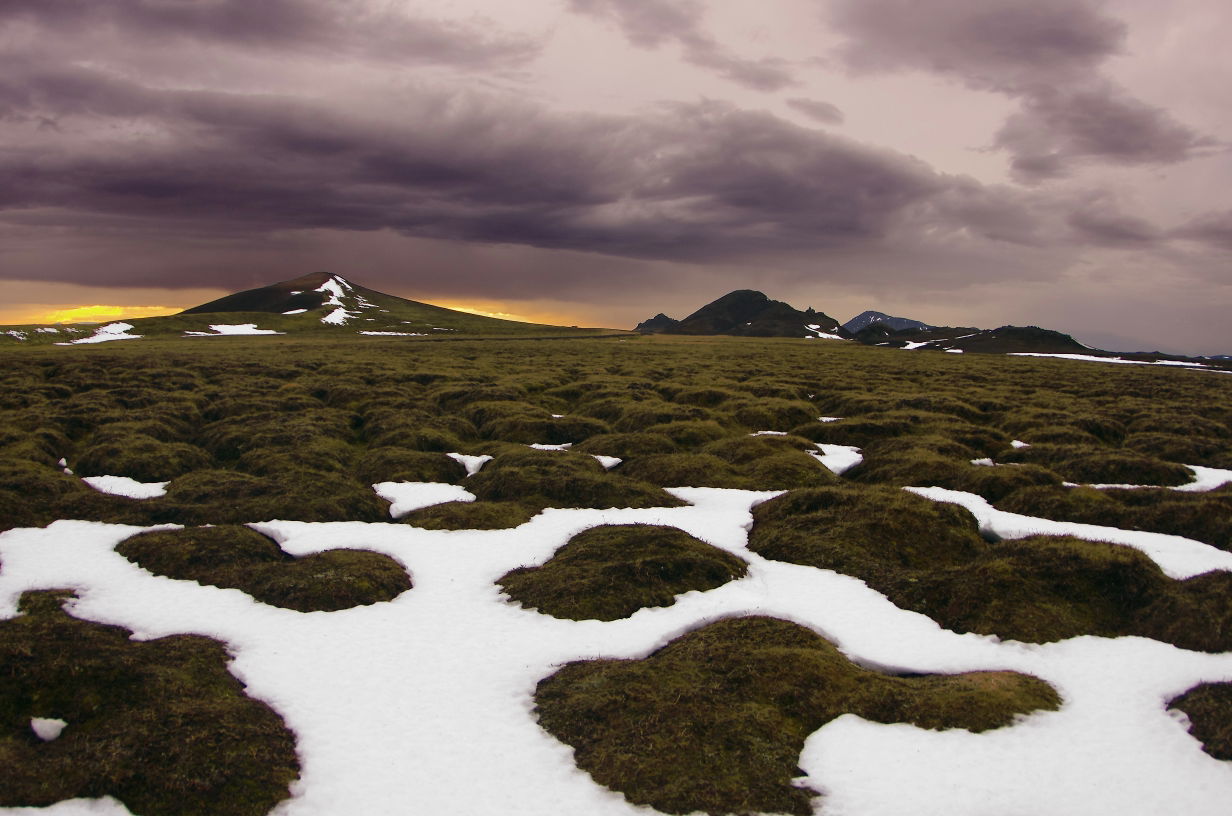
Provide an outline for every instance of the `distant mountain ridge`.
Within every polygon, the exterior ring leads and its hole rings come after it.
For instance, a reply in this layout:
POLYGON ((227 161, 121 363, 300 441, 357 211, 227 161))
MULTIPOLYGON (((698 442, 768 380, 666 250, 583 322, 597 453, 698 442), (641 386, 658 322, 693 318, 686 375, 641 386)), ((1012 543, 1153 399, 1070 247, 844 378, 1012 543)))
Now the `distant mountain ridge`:
POLYGON ((1116 354, 1086 346, 1068 334, 1035 326, 1003 326, 993 329, 933 326, 910 318, 895 317, 873 310, 863 312, 842 325, 823 313, 809 309, 801 311, 754 290, 736 290, 713 301, 679 322, 661 313, 639 324, 636 330, 643 333, 772 337, 797 337, 856 341, 864 345, 961 353, 1023 354, 1076 356, 1087 359, 1107 358, 1125 362, 1167 362, 1222 367, 1222 361, 1214 357, 1192 358, 1156 353, 1116 354))
POLYGON ((735 290, 707 304, 679 322, 660 314, 638 325, 637 330, 642 332, 687 335, 723 335, 757 337, 797 337, 819 333, 838 336, 844 332, 835 319, 811 309, 800 311, 781 301, 772 300, 762 292, 751 290, 735 290))
POLYGON ((881 312, 869 310, 862 313, 843 324, 843 328, 852 333, 853 335, 872 325, 881 324, 892 330, 897 331, 912 329, 930 329, 935 327, 914 319, 891 316, 881 312))

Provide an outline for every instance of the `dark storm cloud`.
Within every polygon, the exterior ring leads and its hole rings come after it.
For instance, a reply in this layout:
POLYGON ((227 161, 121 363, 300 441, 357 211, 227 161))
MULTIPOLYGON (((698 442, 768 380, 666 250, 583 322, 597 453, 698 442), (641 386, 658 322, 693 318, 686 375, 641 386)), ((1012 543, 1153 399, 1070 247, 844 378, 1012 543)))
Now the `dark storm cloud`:
POLYGON ((788 62, 775 58, 752 60, 739 57, 718 43, 703 30, 704 9, 699 3, 679 0, 569 0, 572 11, 614 21, 629 42, 641 48, 657 48, 672 42, 678 43, 686 60, 732 81, 758 90, 773 91, 795 84, 788 62))
POLYGON ((1127 165, 1180 162, 1216 144, 1173 120, 1164 110, 1145 104, 1108 83, 1097 83, 1084 88, 1068 89, 1040 89, 1024 99, 1022 110, 1009 118, 995 137, 995 145, 1012 154, 1012 171, 1023 181, 1031 182, 1065 175, 1073 162, 1095 159, 1108 163, 1127 165))
POLYGON ((170 2, 155 0, 6 0, 0 4, 0 25, 24 22, 42 26, 60 36, 111 30, 123 36, 168 44, 179 40, 244 47, 275 48, 333 56, 349 55, 371 59, 390 59, 402 62, 488 65, 521 61, 537 53, 538 45, 524 39, 494 35, 479 24, 463 24, 412 16, 353 0, 212 0, 208 2, 170 2))
POLYGON ((489 96, 414 92, 394 99, 358 100, 350 109, 279 96, 153 89, 87 68, 48 68, 0 82, 0 96, 11 121, 12 147, 0 155, 0 189, 7 190, 6 208, 45 209, 244 231, 328 228, 355 230, 391 229, 410 235, 592 251, 635 257, 688 258, 875 241, 947 183, 921 162, 788 123, 767 113, 747 112, 717 103, 667 106, 640 116, 564 116, 489 96), (33 135, 39 117, 60 121, 59 133, 33 135), (397 111, 393 117, 375 109, 376 104, 397 111))
POLYGON ((992 89, 1017 91, 1040 80, 1041 75, 1082 75, 1095 69, 1102 60, 1122 49, 1126 31, 1123 24, 1100 13, 1093 3, 1071 0, 933 0, 927 4, 909 0, 834 0, 831 5, 831 21, 849 40, 840 51, 846 63, 856 70, 922 69, 956 75, 965 82, 992 89))
POLYGON ((1232 209, 1222 212, 1210 213, 1193 220, 1178 230, 1176 234, 1181 237, 1201 242, 1222 250, 1232 251, 1232 209))
POLYGON ((1076 165, 1094 161, 1124 165, 1179 162, 1202 153, 1212 143, 1159 108, 1142 102, 1097 73, 1101 62, 1124 50, 1125 24, 1103 13, 1098 3, 1080 0, 939 0, 925 4, 907 0, 834 0, 831 13, 832 23, 849 38, 839 55, 854 72, 922 69, 953 77, 973 88, 1000 92, 1020 100, 1021 105, 995 137, 994 146, 1008 152, 1016 178, 1029 183, 1068 175, 1076 165))
POLYGON ((817 121, 827 124, 841 124, 844 120, 844 116, 841 110, 833 104, 823 101, 805 98, 791 98, 786 100, 787 105, 817 121))
POLYGON ((1071 213, 1066 221, 1084 243, 1094 243, 1109 247, 1142 248, 1155 244, 1164 237, 1161 230, 1143 219, 1123 214, 1100 202, 1092 203, 1071 213))

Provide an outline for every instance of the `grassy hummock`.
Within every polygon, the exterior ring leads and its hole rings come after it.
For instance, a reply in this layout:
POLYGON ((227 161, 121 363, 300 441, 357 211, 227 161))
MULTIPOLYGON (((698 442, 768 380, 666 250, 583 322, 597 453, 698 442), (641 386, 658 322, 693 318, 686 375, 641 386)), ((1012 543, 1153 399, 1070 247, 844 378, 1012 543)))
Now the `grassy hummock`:
POLYGON ((1232 760, 1232 683, 1208 683, 1196 686, 1168 703, 1168 708, 1183 712, 1190 721, 1190 733, 1202 743, 1205 752, 1219 760, 1232 760))
POLYGON ((527 607, 555 617, 577 620, 594 619, 609 621, 627 617, 642 608, 671 606, 680 593, 713 589, 747 573, 745 562, 676 528, 648 525, 605 525, 584 531, 573 538, 540 567, 514 569, 497 580, 509 597, 527 607))
POLYGON ((147 570, 176 579, 241 590, 263 603, 304 612, 339 610, 391 600, 412 587, 410 578, 398 563, 386 555, 360 550, 331 550, 297 558, 286 553, 272 540, 244 526, 224 525, 142 533, 123 540, 115 551, 147 570))
POLYGON ((990 543, 979 538, 975 521, 964 508, 932 502, 902 491, 847 486, 790 492, 755 508, 749 548, 769 558, 831 570, 858 577, 898 606, 927 615, 942 626, 958 632, 973 632, 1028 642, 1050 642, 1080 635, 1153 637, 1193 651, 1232 651, 1232 573, 1214 572, 1179 581, 1168 578, 1147 555, 1128 547, 1067 537, 1044 536, 990 543))
POLYGON ((847 712, 881 723, 904 722, 931 729, 961 728, 978 732, 1010 725, 1018 715, 1057 708, 1060 699, 1050 686, 1037 678, 1009 671, 896 677, 865 669, 851 662, 826 640, 805 627, 775 618, 747 617, 720 621, 686 634, 642 660, 574 661, 539 683, 535 696, 539 723, 556 738, 573 747, 576 762, 599 783, 621 792, 632 802, 675 814, 813 813, 811 800, 818 792, 792 784, 805 738, 824 724, 847 712))
POLYGON ((66 591, 25 592, 18 617, 0 622, 0 663, 4 668, 4 682, 0 684, 0 764, 0 807, 43 807, 72 798, 113 796, 141 816, 261 816, 290 795, 288 787, 300 772, 292 735, 269 706, 245 696, 243 685, 227 671, 228 655, 222 643, 202 636, 181 635, 134 642, 128 629, 79 620, 62 611, 60 604, 73 593, 66 591), (58 738, 44 743, 32 732, 31 718, 61 719, 69 723, 58 738))

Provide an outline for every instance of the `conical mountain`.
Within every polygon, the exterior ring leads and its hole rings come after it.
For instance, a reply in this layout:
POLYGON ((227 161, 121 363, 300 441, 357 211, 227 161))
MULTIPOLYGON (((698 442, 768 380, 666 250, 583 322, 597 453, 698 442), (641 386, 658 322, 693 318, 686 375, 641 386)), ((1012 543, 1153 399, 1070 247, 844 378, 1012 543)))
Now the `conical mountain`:
POLYGON ((809 309, 802 312, 783 302, 772 300, 762 292, 754 290, 736 290, 713 301, 664 331, 669 334, 706 335, 729 335, 763 337, 786 337, 849 336, 834 319, 825 314, 809 309))

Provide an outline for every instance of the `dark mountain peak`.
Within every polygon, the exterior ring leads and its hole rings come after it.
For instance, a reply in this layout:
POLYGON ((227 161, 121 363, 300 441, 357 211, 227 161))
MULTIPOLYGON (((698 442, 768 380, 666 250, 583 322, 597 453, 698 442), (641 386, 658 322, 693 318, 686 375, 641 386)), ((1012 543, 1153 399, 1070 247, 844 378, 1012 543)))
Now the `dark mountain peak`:
POLYGON ((649 319, 641 322, 635 327, 635 331, 642 333, 658 333, 667 331, 676 326, 680 322, 661 313, 660 313, 649 319))
POLYGON ((325 272, 315 272, 266 286, 239 292, 184 310, 183 314, 226 312, 261 312, 282 313, 293 311, 314 309, 322 306, 338 293, 353 291, 355 286, 340 276, 325 272))
POLYGON ((878 311, 868 310, 853 318, 843 325, 845 329, 853 334, 858 334, 868 327, 879 324, 884 326, 893 331, 900 331, 908 329, 929 329, 933 327, 920 321, 908 318, 896 317, 878 311))
POLYGON ((845 334, 834 319, 811 308, 802 312, 783 302, 773 300, 760 291, 744 289, 731 292, 713 301, 682 320, 675 326, 664 331, 674 334, 707 335, 721 334, 747 336, 773 337, 777 336, 792 337, 817 336, 821 334, 845 334))

